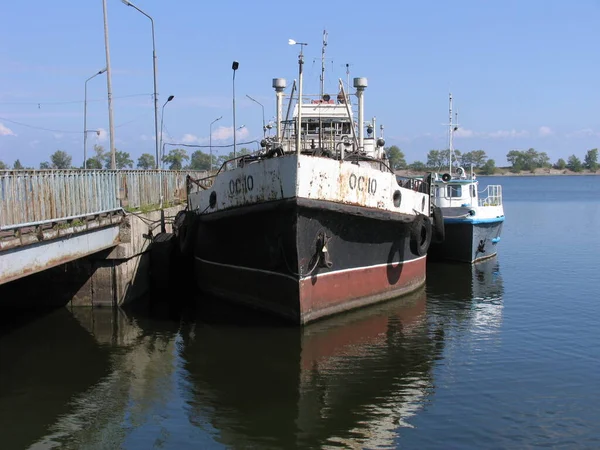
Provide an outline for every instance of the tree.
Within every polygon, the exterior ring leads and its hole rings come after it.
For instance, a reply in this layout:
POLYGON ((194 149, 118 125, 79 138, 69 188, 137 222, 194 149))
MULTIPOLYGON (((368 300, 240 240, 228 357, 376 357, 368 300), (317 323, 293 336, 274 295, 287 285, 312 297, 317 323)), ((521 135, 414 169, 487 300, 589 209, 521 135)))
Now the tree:
POLYGON ((250 151, 246 148, 241 148, 240 150, 236 152, 235 156, 233 152, 228 153, 230 154, 224 155, 220 155, 217 159, 217 166, 219 167, 224 163, 229 160, 233 159, 235 157, 240 157, 240 156, 250 154, 250 151))
POLYGON ((406 167, 406 162, 404 153, 396 146, 394 145, 385 150, 389 161, 389 164, 392 170, 397 170, 402 169, 406 167))
POLYGON ((410 169, 416 172, 425 172, 427 168, 426 164, 420 161, 416 161, 409 165, 409 167, 410 169))
POLYGON ((62 150, 58 150, 50 156, 51 163, 53 168, 60 169, 69 169, 71 166, 72 157, 62 150))
POLYGON ((42 162, 41 161, 39 168, 42 170, 47 170, 52 168, 50 163, 46 161, 42 162))
POLYGON ((7 165, 4 162, 0 161, 0 170, 4 170, 8 169, 7 165))
POLYGON ((181 170, 183 166, 183 160, 189 160, 189 157, 184 149, 171 149, 169 154, 163 157, 162 161, 169 164, 169 170, 181 170))
POLYGON ((485 175, 493 175, 495 172, 495 161, 492 159, 488 159, 481 169, 481 173, 485 175))
POLYGON ((102 169, 102 164, 97 158, 93 157, 92 158, 88 158, 87 163, 86 165, 87 169, 94 169, 99 170, 97 169, 102 169))
POLYGON ((567 164, 565 160, 561 158, 559 158, 557 162, 554 166, 554 168, 561 170, 563 170, 566 168, 567 164))
MULTIPOLYGON (((130 157, 129 152, 119 151, 115 148, 115 163, 116 169, 120 170, 127 167, 132 168, 134 161, 130 157)), ((111 162, 109 157, 107 163, 107 168, 111 168, 110 167, 111 162)))
POLYGON ((484 150, 476 150, 474 151, 464 153, 461 157, 461 164, 465 167, 470 167, 471 163, 475 168, 479 168, 483 167, 486 162, 487 156, 484 150))
POLYGON ((154 156, 148 153, 143 153, 138 159, 137 163, 137 167, 144 170, 147 170, 155 168, 156 164, 156 162, 154 156))
POLYGON ((567 164, 567 168, 575 172, 581 172, 583 166, 580 160, 577 156, 573 155, 571 155, 568 159, 567 164))
POLYGON ((203 153, 200 149, 192 153, 190 162, 189 169, 194 170, 210 170, 210 154, 203 153))
POLYGON ((22 170, 24 168, 20 162, 20 161, 21 160, 17 159, 14 164, 13 167, 14 170, 22 170))
POLYGON ((430 150, 428 153, 426 167, 436 170, 441 170, 442 166, 447 165, 447 160, 448 162, 447 156, 443 155, 448 152, 437 150, 430 150))
POLYGON ((588 150, 588 151, 584 159, 584 163, 586 168, 594 172, 598 169, 598 149, 594 149, 588 150))

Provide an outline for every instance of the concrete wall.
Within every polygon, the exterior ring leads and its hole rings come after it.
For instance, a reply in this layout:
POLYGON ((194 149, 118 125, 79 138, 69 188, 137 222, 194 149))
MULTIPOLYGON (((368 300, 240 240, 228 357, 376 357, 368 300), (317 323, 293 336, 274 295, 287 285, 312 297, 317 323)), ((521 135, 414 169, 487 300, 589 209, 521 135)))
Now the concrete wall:
MULTIPOLYGON (((40 272, 0 286, 0 307, 34 308, 63 306, 106 307, 124 306, 147 294, 150 288, 150 282, 164 279, 168 274, 170 263, 167 252, 169 247, 153 240, 161 230, 160 222, 161 211, 154 211, 149 213, 129 214, 120 223, 120 244, 113 248, 40 272), (153 253, 160 257, 151 259, 151 250, 154 246, 153 253)), ((171 232, 173 219, 177 212, 183 209, 184 205, 164 209, 166 232, 171 232)))

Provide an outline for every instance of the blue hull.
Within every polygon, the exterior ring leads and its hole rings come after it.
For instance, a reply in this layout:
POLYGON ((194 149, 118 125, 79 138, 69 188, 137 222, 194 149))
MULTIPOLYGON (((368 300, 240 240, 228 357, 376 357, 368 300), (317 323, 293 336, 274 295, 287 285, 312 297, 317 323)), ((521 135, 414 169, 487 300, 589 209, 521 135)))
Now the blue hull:
POLYGON ((444 220, 445 238, 443 242, 439 243, 432 243, 428 252, 428 259, 433 260, 447 260, 471 263, 492 257, 497 254, 497 246, 500 240, 503 222, 503 220, 481 222, 479 221, 464 220, 460 221, 452 220, 453 221, 444 220))

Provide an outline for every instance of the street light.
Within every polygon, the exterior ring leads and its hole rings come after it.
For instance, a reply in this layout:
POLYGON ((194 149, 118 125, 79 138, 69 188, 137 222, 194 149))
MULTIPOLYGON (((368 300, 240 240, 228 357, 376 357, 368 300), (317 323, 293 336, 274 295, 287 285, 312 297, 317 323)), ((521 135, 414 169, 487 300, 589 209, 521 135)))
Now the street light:
POLYGON ((163 105, 161 111, 161 117, 160 138, 161 157, 161 161, 162 161, 162 157, 164 157, 163 135, 163 129, 164 109, 166 105, 166 104, 174 99, 174 95, 170 95, 167 100, 163 105))
POLYGON ((233 125, 234 131, 233 135, 234 147, 234 159, 236 155, 236 135, 235 131, 236 121, 235 98, 235 74, 239 66, 239 65, 238 61, 233 61, 232 65, 233 75, 232 83, 233 85, 233 125))
POLYGON ((154 89, 154 105, 155 127, 156 165, 156 169, 160 168, 159 167, 159 151, 158 128, 158 114, 157 81, 157 74, 156 59, 157 61, 155 46, 155 41, 154 22, 152 18, 147 14, 129 1, 127 0, 121 0, 126 5, 132 7, 148 18, 151 22, 152 32, 153 58, 153 67, 154 89))
POLYGON ((212 158, 212 125, 219 120, 223 118, 222 117, 221 115, 220 117, 211 122, 210 127, 209 141, 210 157, 210 164, 209 171, 212 171, 213 167, 212 158))
MULTIPOLYGON (((87 169, 87 150, 86 150, 87 132, 87 82, 96 76, 106 72, 106 67, 93 75, 87 79, 84 84, 84 123, 83 127, 84 133, 84 169, 87 169)), ((95 132, 97 130, 89 130, 95 132)))
POLYGON ((264 110, 264 106, 259 102, 253 98, 248 95, 245 96, 249 98, 249 99, 260 105, 262 109, 262 117, 263 133, 263 137, 265 137, 266 131, 265 121, 264 110))
POLYGON ((303 57, 303 47, 309 44, 305 43, 298 42, 292 39, 288 39, 288 45, 300 45, 301 50, 300 51, 298 62, 299 62, 299 77, 298 100, 297 127, 296 136, 296 150, 299 155, 301 152, 301 138, 302 110, 302 100, 303 78, 303 66, 304 62, 303 57))

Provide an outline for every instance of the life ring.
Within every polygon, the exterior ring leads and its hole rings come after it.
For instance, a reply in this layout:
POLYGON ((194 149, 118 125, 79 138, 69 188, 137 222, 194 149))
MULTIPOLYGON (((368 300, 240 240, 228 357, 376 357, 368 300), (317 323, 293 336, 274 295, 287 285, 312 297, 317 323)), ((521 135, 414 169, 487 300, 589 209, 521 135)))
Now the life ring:
POLYGON ((448 173, 444 173, 442 176, 442 181, 446 182, 450 181, 451 177, 452 176, 448 173))
POLYGON ((181 226, 178 231, 178 238, 180 251, 182 255, 187 256, 191 255, 193 250, 193 246, 195 241, 195 236, 197 225, 197 215, 192 212, 187 212, 185 216, 184 220, 181 226))
POLYGON ((445 237, 445 229, 443 219, 443 215, 440 207, 434 205, 433 209, 433 213, 432 217, 433 221, 433 234, 432 238, 434 243, 440 243, 444 241, 445 237))
POLYGON ((412 252, 420 256, 424 256, 427 252, 431 242, 432 232, 432 227, 430 218, 420 213, 413 222, 410 232, 410 245, 412 252))

